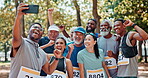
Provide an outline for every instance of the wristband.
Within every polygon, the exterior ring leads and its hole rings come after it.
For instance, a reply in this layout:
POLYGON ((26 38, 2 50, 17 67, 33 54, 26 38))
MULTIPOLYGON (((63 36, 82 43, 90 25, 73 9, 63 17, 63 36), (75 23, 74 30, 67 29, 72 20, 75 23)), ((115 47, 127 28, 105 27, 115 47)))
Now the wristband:
POLYGON ((59 60, 61 58, 55 58, 55 60, 59 60))
POLYGON ((133 28, 138 24, 133 24, 132 26, 133 28))

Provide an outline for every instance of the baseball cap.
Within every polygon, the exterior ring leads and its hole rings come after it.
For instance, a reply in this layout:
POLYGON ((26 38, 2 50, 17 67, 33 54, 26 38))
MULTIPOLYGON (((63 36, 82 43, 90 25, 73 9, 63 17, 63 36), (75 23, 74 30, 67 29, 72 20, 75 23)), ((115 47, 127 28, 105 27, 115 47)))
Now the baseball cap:
POLYGON ((77 27, 74 31, 74 32, 78 31, 76 32, 82 32, 80 33, 86 34, 86 30, 85 32, 84 28, 81 27, 77 27))
POLYGON ((48 31, 52 30, 59 31, 60 30, 59 27, 54 24, 52 25, 48 28, 48 31))

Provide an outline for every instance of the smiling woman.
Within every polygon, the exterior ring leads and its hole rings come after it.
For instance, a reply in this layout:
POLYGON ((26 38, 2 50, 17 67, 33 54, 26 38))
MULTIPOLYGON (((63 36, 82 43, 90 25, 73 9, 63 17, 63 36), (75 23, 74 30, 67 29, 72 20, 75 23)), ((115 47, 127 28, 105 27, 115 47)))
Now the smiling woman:
POLYGON ((66 40, 62 37, 58 37, 55 42, 54 48, 56 49, 53 51, 56 51, 54 52, 59 51, 60 58, 55 58, 55 56, 52 56, 48 55, 48 58, 50 58, 50 62, 49 60, 50 64, 53 60, 59 60, 59 62, 56 68, 56 70, 52 75, 48 75, 47 78, 51 78, 48 76, 52 76, 53 77, 57 75, 63 78, 68 78, 66 77, 71 78, 73 78, 73 71, 72 64, 70 60, 70 59, 65 58, 63 55, 63 53, 66 47, 66 40), (60 73, 63 73, 63 75, 60 75, 60 73), (67 72, 67 76, 66 74, 67 72))

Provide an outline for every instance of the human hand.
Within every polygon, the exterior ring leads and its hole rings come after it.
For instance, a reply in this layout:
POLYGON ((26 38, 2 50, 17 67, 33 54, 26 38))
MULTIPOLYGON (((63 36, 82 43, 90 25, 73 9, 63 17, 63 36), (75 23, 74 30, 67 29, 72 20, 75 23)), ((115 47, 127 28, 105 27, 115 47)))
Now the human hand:
POLYGON ((134 23, 130 20, 126 20, 123 24, 125 27, 130 26, 132 26, 134 23))
POLYGON ((25 15, 27 14, 21 11, 25 10, 30 8, 25 6, 28 6, 28 4, 20 3, 18 7, 17 8, 17 15, 25 15))
POLYGON ((49 8, 48 10, 48 14, 51 15, 54 10, 53 8, 49 8))
POLYGON ((62 51, 57 49, 55 49, 54 52, 53 52, 56 58, 60 58, 61 54, 62 51))
POLYGON ((52 41, 51 39, 48 43, 48 46, 52 46, 54 43, 53 39, 52 41))
POLYGON ((107 50, 108 54, 109 57, 113 57, 113 52, 111 50, 107 50))
POLYGON ((74 44, 69 44, 68 46, 70 54, 71 53, 72 53, 74 48, 74 44))
POLYGON ((59 28, 62 32, 65 30, 65 26, 64 25, 60 25, 59 28))

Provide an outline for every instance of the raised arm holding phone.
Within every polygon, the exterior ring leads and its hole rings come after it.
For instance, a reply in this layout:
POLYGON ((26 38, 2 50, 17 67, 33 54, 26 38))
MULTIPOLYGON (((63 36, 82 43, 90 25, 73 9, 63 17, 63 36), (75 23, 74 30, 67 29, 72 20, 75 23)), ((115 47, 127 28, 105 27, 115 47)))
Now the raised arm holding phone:
POLYGON ((17 78, 18 75, 20 71, 20 68, 23 66, 29 68, 33 70, 40 71, 42 68, 46 73, 50 74, 55 70, 58 63, 58 59, 60 56, 59 53, 59 51, 54 51, 55 58, 57 58, 57 59, 56 59, 51 63, 52 64, 48 63, 46 56, 46 54, 40 47, 39 49, 38 42, 39 40, 42 36, 43 32, 42 25, 39 23, 35 23, 31 25, 29 29, 28 36, 27 38, 23 38, 21 35, 21 19, 23 15, 26 15, 26 13, 22 12, 22 10, 26 10, 29 9, 28 5, 23 3, 20 3, 17 9, 17 13, 15 21, 13 28, 13 36, 12 43, 11 60, 11 67, 10 71, 9 78, 17 78))

